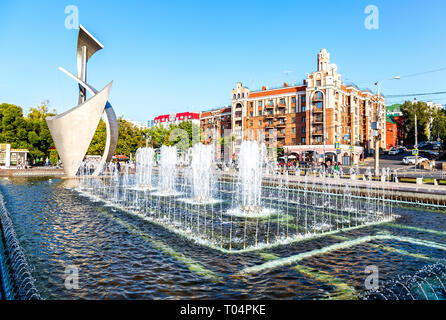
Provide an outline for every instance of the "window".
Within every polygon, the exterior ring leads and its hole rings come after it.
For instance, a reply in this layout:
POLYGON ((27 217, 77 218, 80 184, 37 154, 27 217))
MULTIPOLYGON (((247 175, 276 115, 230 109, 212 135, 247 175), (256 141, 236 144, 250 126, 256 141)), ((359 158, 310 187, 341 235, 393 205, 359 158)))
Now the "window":
POLYGON ((272 125, 273 124, 273 120, 269 119, 268 122, 269 125, 272 125))
POLYGON ((305 126, 301 128, 301 133, 304 133, 302 134, 306 133, 306 127, 305 126))
POLYGON ((253 116, 253 112, 251 110, 250 114, 251 118, 253 116))
POLYGON ((285 132, 285 129, 282 128, 278 131, 282 134, 286 133, 285 132))
POLYGON ((280 104, 283 105, 285 104, 285 98, 280 98, 280 104))
POLYGON ((307 96, 303 95, 301 97, 301 102, 305 103, 306 101, 306 97, 307 96))
POLYGON ((315 105, 316 108, 318 109, 322 109, 322 102, 316 102, 315 105))
POLYGON ((296 140, 294 137, 292 140, 292 144, 295 145, 296 144, 296 140))
POLYGON ((322 143, 322 136, 315 136, 314 138, 314 142, 317 143, 322 143))
POLYGON ((251 119, 250 123, 250 127, 254 126, 253 125, 253 121, 251 119))
POLYGON ((301 143, 304 144, 306 144, 306 137, 302 137, 301 139, 301 143))
POLYGON ((262 120, 259 120, 259 126, 262 126, 262 120))
POLYGON ((302 111, 300 112, 305 112, 306 111, 306 107, 304 104, 302 107, 302 111))
POLYGON ((262 113, 262 110, 259 110, 259 114, 261 117, 262 113))
POLYGON ((306 118, 304 115, 301 120, 302 123, 306 123, 306 118))
POLYGON ((315 93, 315 98, 313 99, 318 100, 322 100, 322 92, 319 91, 315 93))
POLYGON ((240 98, 240 93, 238 93, 238 98, 240 98))
POLYGON ((295 131, 295 127, 292 128, 292 133, 295 134, 296 130, 295 131))
POLYGON ((316 80, 316 86, 321 86, 321 80, 316 80))
POLYGON ((291 98, 292 103, 296 103, 296 97, 292 97, 292 100, 291 98))
POLYGON ((259 107, 262 107, 262 101, 259 101, 259 107))
POLYGON ((236 99, 236 94, 233 94, 233 99, 236 99))
POLYGON ((253 105, 253 102, 250 102, 250 106, 252 109, 253 105))

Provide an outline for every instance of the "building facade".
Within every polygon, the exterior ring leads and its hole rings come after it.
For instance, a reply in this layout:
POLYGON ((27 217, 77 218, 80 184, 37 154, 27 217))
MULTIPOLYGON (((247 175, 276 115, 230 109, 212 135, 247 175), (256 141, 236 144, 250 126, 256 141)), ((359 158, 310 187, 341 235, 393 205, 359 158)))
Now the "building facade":
POLYGON ((129 122, 131 124, 139 130, 144 130, 148 128, 148 126, 147 125, 142 123, 138 121, 125 119, 125 121, 129 122))
POLYGON ((280 148, 284 148, 285 153, 297 153, 301 160, 309 156, 312 161, 320 161, 327 156, 326 152, 321 150, 333 148, 339 143, 335 156, 330 156, 339 160, 339 154, 342 159, 348 155, 353 162, 357 162, 364 152, 374 149, 374 138, 372 128, 372 122, 379 122, 379 142, 380 148, 386 149, 386 117, 384 97, 379 98, 368 90, 361 90, 355 86, 343 84, 336 65, 330 63, 330 54, 323 48, 318 55, 316 71, 307 75, 302 85, 290 86, 285 82, 282 88, 270 89, 264 87, 258 91, 252 91, 238 82, 232 92, 232 126, 235 137, 234 147, 236 154, 242 140, 259 134, 264 136, 267 146, 274 143, 280 148))
POLYGON ((231 107, 227 106, 226 107, 205 111, 201 113, 200 124, 202 135, 201 139, 204 144, 214 143, 216 147, 216 158, 223 159, 225 150, 225 145, 232 142, 231 139, 232 120, 231 115, 231 107))
POLYGON ((162 115, 155 117, 153 121, 153 125, 156 126, 160 125, 161 126, 167 127, 171 124, 175 124, 177 125, 182 122, 186 121, 190 121, 195 124, 200 125, 200 113, 198 112, 183 112, 181 113, 162 115))
POLYGON ((23 166, 27 165, 28 161, 28 156, 29 150, 27 149, 12 149, 10 144, 0 144, 0 167, 4 168, 8 168, 12 166, 23 166))

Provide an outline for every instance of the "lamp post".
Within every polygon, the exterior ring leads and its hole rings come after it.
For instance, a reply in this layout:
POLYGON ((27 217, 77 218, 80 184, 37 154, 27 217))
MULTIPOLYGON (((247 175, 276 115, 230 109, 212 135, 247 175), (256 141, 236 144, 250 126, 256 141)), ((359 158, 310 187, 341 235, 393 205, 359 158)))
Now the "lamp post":
MULTIPOLYGON (((417 149, 418 149, 418 138, 417 121, 417 110, 416 106, 417 100, 415 97, 413 102, 414 114, 414 122, 415 128, 414 126, 415 132, 415 143, 414 148, 417 149)), ((417 151, 415 162, 415 168, 417 168, 418 162, 418 153, 417 151)))
POLYGON ((381 136, 379 132, 379 113, 380 93, 380 86, 383 81, 388 80, 397 80, 401 78, 400 76, 395 76, 395 77, 387 79, 385 79, 375 82, 375 84, 377 87, 377 98, 376 119, 376 125, 374 129, 375 131, 376 129, 375 146, 375 161, 374 165, 375 175, 379 175, 379 158, 380 140, 381 136))

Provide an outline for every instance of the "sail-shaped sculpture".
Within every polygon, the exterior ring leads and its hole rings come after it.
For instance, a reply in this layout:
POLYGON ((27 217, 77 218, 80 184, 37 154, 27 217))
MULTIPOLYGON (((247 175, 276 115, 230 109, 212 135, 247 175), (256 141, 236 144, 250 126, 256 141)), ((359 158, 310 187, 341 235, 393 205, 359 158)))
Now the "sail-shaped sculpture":
POLYGON ((100 164, 94 174, 98 175, 103 163, 111 160, 114 154, 116 148, 118 137, 118 124, 116 115, 111 105, 108 101, 108 97, 112 83, 108 84, 104 89, 99 92, 86 82, 87 66, 87 62, 94 53, 103 48, 103 45, 96 40, 83 26, 80 26, 78 35, 77 56, 77 77, 59 66, 59 69, 75 80, 79 86, 79 98, 77 106, 59 115, 52 117, 47 117, 47 123, 57 150, 62 161, 66 175, 72 177, 76 175, 80 164, 86 153, 102 116, 104 116, 107 134, 105 149, 100 164), (92 96, 87 101, 87 91, 92 96))

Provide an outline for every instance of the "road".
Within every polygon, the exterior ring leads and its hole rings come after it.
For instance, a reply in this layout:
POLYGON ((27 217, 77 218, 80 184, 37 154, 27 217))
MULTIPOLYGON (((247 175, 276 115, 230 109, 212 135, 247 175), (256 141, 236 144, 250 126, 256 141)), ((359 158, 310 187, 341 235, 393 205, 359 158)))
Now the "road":
MULTIPOLYGON (((411 150, 404 153, 397 155, 389 155, 385 154, 380 156, 380 168, 388 168, 392 171, 397 170, 398 175, 403 175, 409 177, 424 177, 441 178, 446 179, 446 171, 436 170, 432 171, 418 168, 412 165, 404 165, 401 160, 406 156, 411 156, 411 150)), ((369 166, 373 171, 374 165, 374 157, 369 157, 359 165, 360 172, 363 173, 369 166)), ((441 163, 445 161, 436 161, 437 166, 438 168, 438 163, 441 163)))

